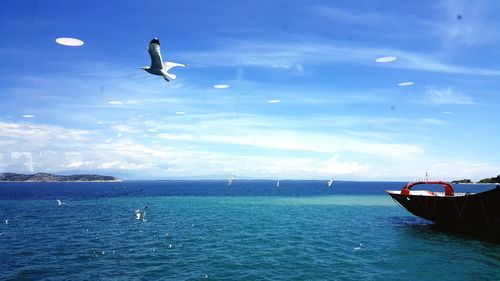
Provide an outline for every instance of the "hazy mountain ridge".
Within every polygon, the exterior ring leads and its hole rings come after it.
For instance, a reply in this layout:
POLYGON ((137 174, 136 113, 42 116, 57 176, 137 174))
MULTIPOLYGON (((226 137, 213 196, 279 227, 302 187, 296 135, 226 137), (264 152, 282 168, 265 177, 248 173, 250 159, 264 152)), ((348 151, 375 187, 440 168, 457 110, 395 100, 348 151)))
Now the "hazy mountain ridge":
POLYGON ((64 175, 58 175, 47 173, 26 174, 8 173, 0 173, 0 181, 9 182, 67 182, 106 181, 118 181, 120 180, 112 176, 107 176, 91 174, 64 175))

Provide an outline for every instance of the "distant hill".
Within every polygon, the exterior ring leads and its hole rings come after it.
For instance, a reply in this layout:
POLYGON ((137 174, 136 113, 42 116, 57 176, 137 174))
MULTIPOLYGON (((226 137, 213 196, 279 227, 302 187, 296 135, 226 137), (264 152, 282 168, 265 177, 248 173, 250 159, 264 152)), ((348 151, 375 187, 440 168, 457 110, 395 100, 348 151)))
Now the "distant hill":
POLYGON ((483 179, 478 182, 480 183, 500 183, 500 175, 498 175, 498 176, 490 178, 483 179))
POLYGON ((90 174, 70 175, 65 176, 61 175, 56 175, 48 173, 25 174, 9 173, 0 173, 0 181, 7 182, 86 182, 109 181, 120 181, 116 178, 111 176, 106 176, 90 174))
POLYGON ((454 184, 463 184, 474 183, 469 179, 463 179, 461 180, 455 180, 450 183, 454 184))

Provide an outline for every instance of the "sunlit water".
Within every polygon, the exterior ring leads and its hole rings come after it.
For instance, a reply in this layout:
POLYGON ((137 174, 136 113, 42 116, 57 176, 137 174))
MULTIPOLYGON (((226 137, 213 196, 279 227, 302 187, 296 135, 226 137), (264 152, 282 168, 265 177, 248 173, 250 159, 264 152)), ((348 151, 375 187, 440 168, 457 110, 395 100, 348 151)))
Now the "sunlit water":
POLYGON ((0 183, 0 280, 196 280, 208 279, 217 280, 479 280, 500 280, 500 246, 493 241, 438 230, 429 222, 415 217, 399 207, 382 191, 386 188, 400 188, 402 183, 367 183, 337 182, 330 190, 324 182, 298 181, 282 181, 278 190, 271 181, 235 182, 230 188, 223 182, 164 182, 84 183, 50 184, 38 183, 0 183), (146 222, 136 220, 134 210, 149 205, 146 222), (67 205, 57 206, 56 198, 62 199, 67 205))

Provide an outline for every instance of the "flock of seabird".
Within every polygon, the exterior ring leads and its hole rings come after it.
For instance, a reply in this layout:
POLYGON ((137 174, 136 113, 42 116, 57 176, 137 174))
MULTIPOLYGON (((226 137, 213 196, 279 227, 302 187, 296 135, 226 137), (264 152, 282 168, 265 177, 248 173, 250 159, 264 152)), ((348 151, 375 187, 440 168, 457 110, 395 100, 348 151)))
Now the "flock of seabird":
MULTIPOLYGON (((176 79, 176 75, 168 71, 175 67, 186 67, 187 64, 171 62, 164 62, 161 53, 159 39, 155 37, 149 42, 148 50, 151 60, 151 65, 140 68, 153 75, 162 76, 167 82, 176 79)), ((62 37, 55 40, 57 43, 62 45, 76 47, 84 45, 84 43, 81 39, 66 37, 62 37)), ((375 62, 380 63, 386 63, 396 61, 398 57, 392 56, 385 56, 375 59, 375 62)), ((414 82, 408 81, 397 83, 398 86, 403 87, 414 85, 414 82)), ((228 84, 217 84, 212 87, 219 89, 226 89, 230 87, 228 84)), ((36 116, 32 114, 23 114, 22 118, 33 118, 36 116)), ((107 103, 114 105, 121 105, 121 101, 110 101, 107 103)), ((272 99, 267 102, 273 104, 282 102, 277 99, 272 99)), ((176 112, 176 115, 182 115, 186 112, 176 112)))
MULTIPOLYGON (((230 186, 231 186, 233 182, 235 177, 234 175, 230 175, 227 180, 227 185, 230 186)), ((332 178, 327 181, 327 185, 328 187, 332 187, 334 179, 332 178)), ((280 187, 280 180, 278 176, 276 179, 276 186, 277 188, 280 187)))

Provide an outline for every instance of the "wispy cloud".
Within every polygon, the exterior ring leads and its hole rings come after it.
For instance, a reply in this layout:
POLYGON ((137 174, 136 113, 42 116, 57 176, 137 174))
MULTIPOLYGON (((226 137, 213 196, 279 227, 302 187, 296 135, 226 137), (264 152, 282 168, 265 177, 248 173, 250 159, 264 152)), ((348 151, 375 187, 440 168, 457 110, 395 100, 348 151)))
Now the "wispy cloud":
MULTIPOLYGON (((146 129, 151 129, 158 133, 160 138, 174 141, 179 140, 188 141, 192 144, 201 144, 210 143, 222 145, 228 144, 246 147, 252 147, 276 151, 266 154, 278 154, 282 151, 297 151, 332 154, 344 152, 371 155, 389 159, 414 157, 422 153, 424 149, 418 144, 400 142, 394 139, 396 132, 380 132, 376 134, 366 135, 352 134, 340 129, 352 129, 370 124, 379 128, 390 128, 396 123, 415 123, 411 120, 384 119, 379 118, 369 119, 362 117, 312 117, 307 120, 291 117, 275 117, 251 115, 218 114, 220 115, 191 115, 188 123, 165 124, 161 121, 151 121, 134 123, 127 126, 140 127, 146 129)), ((429 123, 425 119, 422 123, 429 123)), ((404 140, 404 136, 398 139, 404 140)))
MULTIPOLYGON (((99 132, 73 129, 58 126, 24 123, 0 122, 0 143, 11 157, 0 158, 0 170, 19 171, 98 171, 111 174, 116 172, 134 174, 136 178, 163 178, 235 174, 246 177, 271 178, 277 176, 284 178, 309 179, 328 178, 332 176, 348 179, 407 179, 406 175, 423 169, 419 161, 407 161, 424 157, 427 153, 421 145, 395 141, 396 134, 379 132, 374 133, 350 132, 344 131, 344 135, 303 131, 299 128, 309 123, 284 122, 282 117, 269 123, 269 119, 255 116, 238 119, 222 117, 208 120, 201 116, 194 122, 174 125, 157 120, 149 121, 136 120, 129 124, 121 124, 119 128, 141 128, 145 132, 111 139, 106 131, 99 132), (249 150, 254 151, 261 149, 266 153, 242 153, 249 150), (283 128, 276 129, 279 123, 284 123, 283 128), (149 132, 149 128, 155 128, 155 132, 149 132), (209 149, 213 146, 224 149, 209 149)), ((495 167, 489 164, 471 165, 464 163, 462 169, 487 168, 482 174, 493 171, 495 167)), ((453 162, 443 166, 453 175, 453 162)), ((426 119, 421 122, 437 123, 426 119)), ((115 123, 108 126, 117 128, 115 123)))
POLYGON ((474 104, 473 98, 460 93, 455 91, 451 86, 447 88, 440 89, 436 88, 430 88, 425 91, 425 95, 428 100, 432 103, 437 104, 474 104))
POLYGON ((185 53, 186 57, 206 65, 215 66, 256 66, 260 67, 290 69, 311 65, 323 65, 335 63, 347 63, 359 65, 370 65, 375 66, 374 60, 382 55, 390 54, 398 58, 397 61, 382 65, 388 67, 445 73, 495 76, 500 75, 500 71, 495 69, 488 69, 457 65, 445 62, 440 57, 420 53, 380 47, 371 47, 347 46, 333 41, 328 43, 324 42, 272 42, 242 41, 234 40, 211 50, 185 53))
POLYGON ((329 6, 323 5, 315 6, 310 8, 309 10, 316 15, 324 16, 334 20, 346 22, 351 24, 360 25, 377 24, 383 21, 387 21, 387 15, 383 16, 382 14, 374 12, 357 12, 350 10, 343 9, 336 7, 329 6))
POLYGON ((170 140, 181 141, 192 140, 194 139, 193 135, 189 134, 172 134, 164 133, 162 134, 158 134, 158 137, 163 139, 170 140))
POLYGON ((425 123, 433 125, 443 125, 447 123, 443 121, 438 119, 432 118, 424 118, 423 121, 425 123))
POLYGON ((499 43, 500 32, 497 27, 499 22, 497 9, 491 7, 497 6, 497 1, 481 0, 476 0, 472 1, 464 0, 444 0, 437 3, 446 14, 445 22, 437 27, 437 31, 440 36, 445 42, 448 48, 468 46, 477 46, 496 43, 499 43))
POLYGON ((440 161, 436 161, 434 165, 430 168, 434 171, 433 174, 440 178, 449 180, 462 179, 466 178, 471 179, 475 181, 496 175, 498 175, 500 170, 500 165, 484 162, 458 159, 454 159, 447 162, 440 161), (450 178, 450 176, 455 176, 456 178, 450 178))
MULTIPOLYGON (((224 175, 230 172, 237 172, 240 176, 255 177, 273 177, 277 175, 290 178, 304 178, 325 177, 333 175, 354 175, 360 173, 368 173, 369 166, 355 161, 340 161, 337 156, 318 160, 313 157, 253 156, 196 150, 192 148, 169 146, 156 141, 148 144, 142 144, 130 138, 111 138, 104 140, 104 136, 87 131, 68 129, 63 127, 33 124, 19 124, 1 122, 0 127, 1 136, 0 143, 5 144, 9 138, 13 140, 7 149, 9 157, 0 157, 0 171, 7 169, 12 172, 32 172, 47 171, 51 172, 66 171, 99 171, 103 173, 112 173, 117 171, 132 173, 144 178, 151 177, 181 177, 215 175, 224 175), (61 138, 69 142, 66 146, 57 141, 61 138), (43 133, 47 131, 58 134, 43 133), (81 139, 82 134, 86 139, 81 139)), ((160 134, 157 139, 165 139, 176 141, 191 140, 191 136, 187 134, 160 134)))
POLYGON ((34 147, 41 146, 47 143, 51 142, 74 141, 78 142, 87 140, 90 136, 96 132, 76 129, 65 129, 59 126, 45 125, 40 125, 28 123, 19 123, 0 121, 0 133, 1 139, 19 139, 27 141, 34 147))

